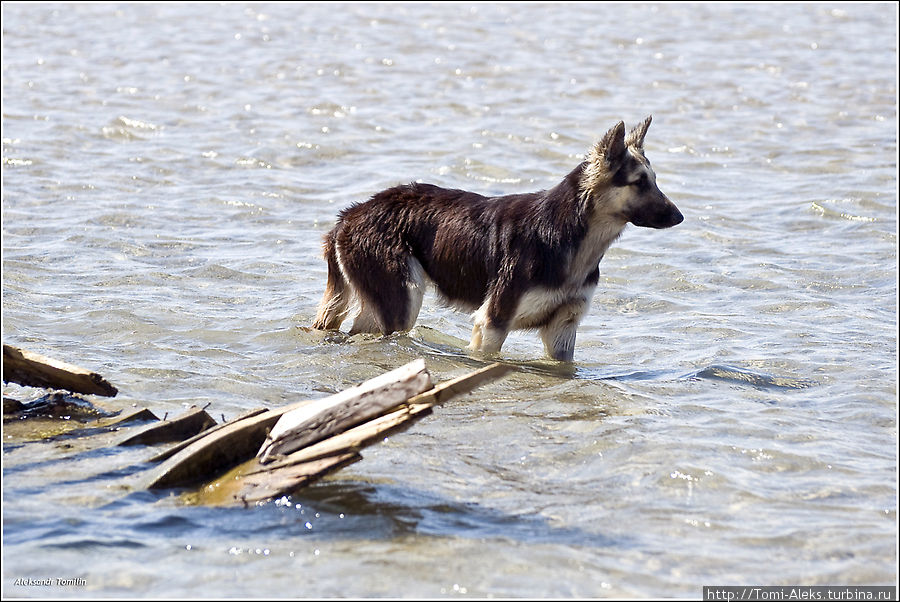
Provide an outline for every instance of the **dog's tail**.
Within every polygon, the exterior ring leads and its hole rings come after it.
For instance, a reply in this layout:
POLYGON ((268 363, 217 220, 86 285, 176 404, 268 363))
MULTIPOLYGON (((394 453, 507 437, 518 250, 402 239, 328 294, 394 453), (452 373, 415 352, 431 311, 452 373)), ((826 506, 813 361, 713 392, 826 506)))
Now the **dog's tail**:
POLYGON ((328 330, 338 329, 348 314, 351 300, 352 292, 340 266, 337 255, 336 240, 336 233, 333 229, 325 237, 323 246, 324 250, 324 257, 327 263, 328 272, 325 292, 319 306, 316 318, 313 324, 313 329, 328 330))

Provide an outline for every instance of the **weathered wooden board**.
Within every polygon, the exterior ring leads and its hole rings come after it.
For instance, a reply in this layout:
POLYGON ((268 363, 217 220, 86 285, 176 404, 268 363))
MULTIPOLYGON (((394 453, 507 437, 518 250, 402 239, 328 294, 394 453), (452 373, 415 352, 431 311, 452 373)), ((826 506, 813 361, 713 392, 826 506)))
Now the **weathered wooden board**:
POLYGON ((400 426, 407 427, 420 418, 424 417, 433 407, 456 396, 469 392, 481 385, 501 377, 513 368, 507 365, 496 363, 482 369, 439 384, 425 392, 410 398, 401 404, 399 408, 372 420, 294 452, 270 464, 263 465, 261 471, 267 467, 276 468, 296 463, 306 462, 348 451, 358 451, 390 433, 398 431, 400 426))
POLYGON ((118 393, 117 389, 97 373, 32 352, 4 344, 3 349, 3 381, 28 386, 55 389, 62 389, 77 393, 90 394, 112 397, 118 393))
MULTIPOLYGON (((265 464, 260 463, 259 468, 254 471, 260 473, 276 470, 296 464, 310 462, 315 460, 348 452, 355 452, 375 442, 401 426, 408 426, 412 421, 413 416, 408 407, 403 406, 395 411, 304 448, 287 455, 279 457, 278 460, 265 464)), ((428 413, 421 413, 423 417, 428 413)))
POLYGON ((233 496, 235 501, 239 501, 245 504, 275 499, 288 495, 300 488, 308 485, 326 474, 344 467, 361 459, 359 454, 351 452, 334 456, 330 456, 303 463, 298 463, 283 467, 277 470, 251 474, 238 481, 240 488, 233 496))
POLYGON ((182 499, 191 505, 242 506, 277 499, 311 483, 329 472, 335 471, 361 459, 360 454, 347 454, 322 459, 303 465, 290 465, 291 472, 278 471, 278 475, 269 471, 259 472, 261 466, 255 456, 200 487, 184 494, 182 499))
POLYGON ((461 394, 467 393, 482 385, 498 379, 514 369, 510 364, 494 363, 478 370, 447 381, 415 397, 410 398, 406 403, 413 413, 417 413, 416 407, 421 406, 420 410, 433 407, 461 394))
POLYGON ((230 423, 210 434, 196 440, 165 460, 153 470, 147 482, 148 489, 183 487, 209 480, 226 470, 254 457, 263 443, 268 432, 282 414, 292 406, 279 410, 270 410, 236 422, 230 423))
POLYGON ((257 456, 263 464, 374 418, 399 405, 412 397, 432 388, 432 380, 425 367, 424 360, 420 359, 333 395, 284 414, 273 427, 257 456))

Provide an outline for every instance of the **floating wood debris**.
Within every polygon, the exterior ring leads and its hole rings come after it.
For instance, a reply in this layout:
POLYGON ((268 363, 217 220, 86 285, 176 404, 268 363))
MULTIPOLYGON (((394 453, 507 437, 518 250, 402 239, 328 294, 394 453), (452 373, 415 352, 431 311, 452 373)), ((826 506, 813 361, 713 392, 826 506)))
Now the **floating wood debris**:
MULTIPOLYGON (((226 505, 247 504, 276 499, 293 492, 324 475, 361 459, 359 450, 404 429, 430 413, 434 406, 507 374, 511 366, 497 363, 435 386, 423 360, 419 359, 326 398, 299 401, 281 408, 252 410, 219 425, 203 408, 193 407, 174 419, 160 419, 147 409, 137 409, 124 416, 98 410, 89 402, 56 392, 28 404, 4 398, 4 421, 39 416, 71 415, 73 407, 93 419, 92 427, 72 430, 73 436, 120 430, 125 432, 114 445, 129 446, 177 442, 148 460, 153 467, 143 483, 148 489, 194 488, 193 499, 198 503, 226 505)), ((6 382, 94 395, 115 396, 118 390, 96 373, 16 347, 3 344, 3 377, 6 382)))
POLYGON ((3 344, 3 382, 13 382, 21 385, 54 389, 63 389, 76 393, 91 394, 109 397, 113 397, 119 392, 116 388, 97 373, 29 351, 3 344))
POLYGON ((434 406, 500 377, 511 369, 508 365, 494 364, 480 370, 434 386, 422 360, 418 360, 327 398, 300 402, 278 409, 265 411, 227 423, 200 437, 163 461, 148 479, 147 486, 152 489, 192 486, 205 483, 195 498, 204 503, 227 504, 249 504, 278 498, 302 487, 322 476, 360 459, 359 450, 380 440, 389 434, 404 429, 429 413, 434 406))
MULTIPOLYGON (((357 414, 370 417, 384 409, 386 403, 396 405, 431 386, 430 376, 426 373, 423 359, 407 365, 334 395, 318 400, 305 400, 280 408, 252 414, 233 421, 204 437, 199 438, 165 461, 149 480, 148 488, 166 488, 186 486, 218 474, 257 455, 264 444, 277 441, 269 436, 271 430, 277 438, 276 424, 285 415, 308 408, 313 408, 309 415, 311 424, 327 436, 339 429, 344 430, 362 421, 357 414), (369 401, 376 410, 365 409, 365 401, 369 401)), ((291 440, 292 431, 278 441, 282 444, 291 440)), ((282 426, 281 431, 288 431, 288 427, 282 426)), ((290 423, 298 421, 295 416, 290 423)))

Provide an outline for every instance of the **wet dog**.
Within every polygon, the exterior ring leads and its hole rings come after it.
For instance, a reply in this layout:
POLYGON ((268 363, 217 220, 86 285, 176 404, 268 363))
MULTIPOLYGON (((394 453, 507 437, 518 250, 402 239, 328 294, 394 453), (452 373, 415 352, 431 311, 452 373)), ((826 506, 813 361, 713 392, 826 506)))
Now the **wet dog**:
POLYGON ((651 120, 650 116, 626 135, 624 122, 616 123, 589 152, 588 157, 553 188, 538 192, 492 197, 420 183, 392 187, 342 211, 334 228, 324 238, 324 254, 328 268, 326 289, 313 326, 318 329, 338 329, 356 301, 359 306, 350 332, 390 333, 412 329, 420 310, 426 286, 430 282, 444 301, 457 308, 474 312, 475 322, 469 349, 485 353, 498 352, 512 329, 538 329, 549 357, 567 362, 573 359, 577 326, 585 314, 599 280, 599 261, 629 222, 640 227, 669 228, 684 221, 679 209, 657 188, 655 175, 642 146, 651 120))

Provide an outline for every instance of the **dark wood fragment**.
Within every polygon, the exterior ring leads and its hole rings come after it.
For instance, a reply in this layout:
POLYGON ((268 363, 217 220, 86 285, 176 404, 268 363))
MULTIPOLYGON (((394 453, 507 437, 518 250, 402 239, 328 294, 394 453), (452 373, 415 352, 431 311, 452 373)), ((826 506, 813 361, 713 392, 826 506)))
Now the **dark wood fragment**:
POLYGON ((142 428, 138 432, 129 434, 118 443, 119 446, 140 445, 150 445, 160 443, 184 440, 208 429, 216 424, 215 420, 202 409, 197 407, 192 407, 184 413, 173 419, 160 421, 142 428))

